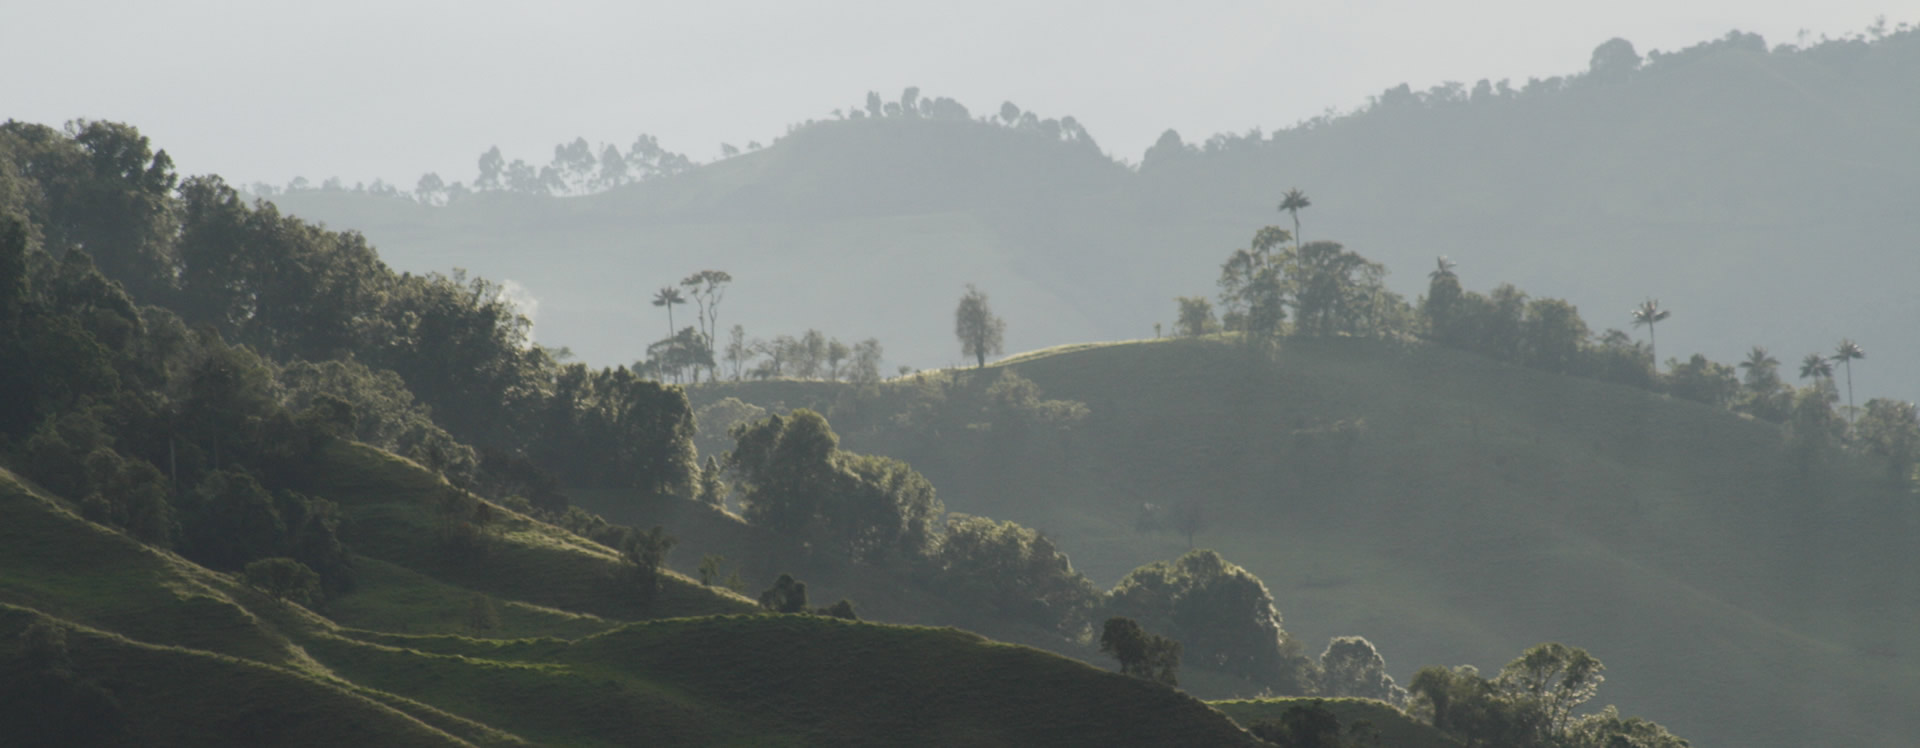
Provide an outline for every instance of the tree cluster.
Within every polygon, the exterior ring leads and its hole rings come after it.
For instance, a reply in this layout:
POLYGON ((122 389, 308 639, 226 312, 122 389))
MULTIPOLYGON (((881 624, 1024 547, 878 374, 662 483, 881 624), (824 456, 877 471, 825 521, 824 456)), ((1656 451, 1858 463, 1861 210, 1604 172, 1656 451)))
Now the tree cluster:
POLYGON ((1181 644, 1187 660, 1249 680, 1253 684, 1287 694, 1310 694, 1315 686, 1314 665, 1284 628, 1273 598, 1261 580, 1243 568, 1226 561, 1213 550, 1191 551, 1173 562, 1157 562, 1140 567, 1119 582, 1109 594, 1103 608, 1108 615, 1133 619, 1149 630, 1163 632, 1181 644))
POLYGON ((344 191, 409 200, 428 206, 444 206, 482 193, 493 192, 560 197, 599 193, 630 184, 676 175, 699 165, 685 155, 664 149, 654 136, 642 133, 624 152, 618 145, 604 143, 595 148, 582 137, 554 146, 552 159, 544 166, 518 158, 508 161, 496 145, 477 158, 478 175, 469 183, 445 180, 435 171, 420 176, 411 192, 380 179, 347 187, 336 176, 316 185, 303 177, 296 177, 283 187, 259 182, 245 187, 254 196, 269 198, 284 194, 311 191, 344 191))
POLYGON ((358 439, 408 456, 450 478, 461 490, 526 496, 550 512, 566 508, 551 473, 563 471, 578 483, 690 498, 697 491, 690 408, 681 392, 621 368, 597 370, 563 364, 527 339, 527 325, 495 283, 453 276, 394 274, 356 232, 334 232, 282 215, 269 203, 246 204, 216 176, 177 180, 169 160, 130 127, 77 121, 64 130, 10 121, 0 128, 0 346, 0 449, 9 465, 79 503, 88 515, 217 568, 235 571, 262 558, 290 557, 317 573, 329 594, 350 583, 349 568, 333 534, 336 513, 325 500, 298 492, 315 451, 332 439, 358 439))
POLYGON ((1182 648, 1178 641, 1146 631, 1138 622, 1129 618, 1116 616, 1105 620, 1100 638, 1100 651, 1114 657, 1121 666, 1121 671, 1128 675, 1154 681, 1170 687, 1178 686, 1178 670, 1182 648))
POLYGON ((1682 748, 1688 744, 1654 723, 1636 718, 1621 718, 1611 706, 1598 713, 1578 716, 1573 712, 1595 696, 1603 679, 1604 664, 1582 649, 1552 642, 1534 646, 1504 667, 1493 679, 1484 678, 1471 665, 1457 668, 1427 667, 1419 671, 1411 682, 1412 711, 1451 736, 1470 745, 1499 745, 1517 748, 1572 746, 1579 748, 1608 748, 1624 745, 1652 748, 1682 748))
MULTIPOLYGON (((1385 268, 1331 241, 1297 242, 1295 233, 1273 225, 1258 230, 1248 248, 1235 250, 1222 265, 1219 280, 1222 324, 1227 330, 1244 332, 1248 340, 1268 339, 1289 333, 1311 337, 1348 336, 1380 337, 1407 333, 1411 314, 1403 299, 1384 288, 1385 268)), ((1180 299, 1181 322, 1175 328, 1184 334, 1202 334, 1213 327, 1211 311, 1202 300, 1180 299)), ((1291 211, 1305 206, 1305 196, 1299 196, 1291 211)))

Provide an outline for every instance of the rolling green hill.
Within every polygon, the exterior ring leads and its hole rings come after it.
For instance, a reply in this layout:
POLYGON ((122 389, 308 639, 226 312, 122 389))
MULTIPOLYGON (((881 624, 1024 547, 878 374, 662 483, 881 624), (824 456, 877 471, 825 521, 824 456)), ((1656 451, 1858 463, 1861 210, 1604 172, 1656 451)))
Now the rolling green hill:
POLYGON ((357 444, 337 442, 322 451, 310 490, 343 505, 342 537, 355 553, 357 585, 315 611, 278 601, 237 580, 83 519, 66 502, 0 470, 0 669, 8 685, 61 684, 0 706, 0 734, 34 744, 97 743, 139 745, 967 745, 1054 744, 1251 746, 1259 744, 1218 712, 1178 692, 1059 656, 951 629, 893 626, 805 616, 738 615, 758 610, 740 596, 673 575, 652 609, 639 606, 615 586, 617 555, 603 546, 496 507, 502 517, 480 552, 451 556, 437 545, 427 502, 441 479, 406 461, 357 444), (477 598, 497 609, 497 623, 478 631, 470 613, 477 598))
POLYGON ((1359 634, 1373 640, 1403 680, 1419 665, 1472 663, 1491 669, 1530 644, 1553 639, 1583 646, 1610 665, 1602 698, 1707 745, 1901 745, 1920 729, 1902 703, 1920 689, 1915 646, 1903 627, 1920 612, 1920 571, 1911 542, 1920 505, 1873 464, 1832 464, 1800 472, 1779 428, 1708 407, 1604 383, 1545 374, 1441 348, 1355 340, 1288 340, 1270 358, 1221 339, 1179 339, 1071 348, 1022 356, 983 370, 919 375, 867 389, 811 382, 728 383, 692 389, 696 407, 726 396, 827 412, 847 449, 906 459, 933 481, 950 511, 980 513, 1046 529, 1096 582, 1109 585, 1134 567, 1183 552, 1184 537, 1135 531, 1141 503, 1201 502, 1207 522, 1196 539, 1266 580, 1292 632, 1312 649, 1332 635, 1359 634), (1006 370, 1030 378, 1050 397, 1084 401, 1092 414, 1059 442, 1013 437, 944 442, 900 424, 917 403, 957 409, 1006 370))

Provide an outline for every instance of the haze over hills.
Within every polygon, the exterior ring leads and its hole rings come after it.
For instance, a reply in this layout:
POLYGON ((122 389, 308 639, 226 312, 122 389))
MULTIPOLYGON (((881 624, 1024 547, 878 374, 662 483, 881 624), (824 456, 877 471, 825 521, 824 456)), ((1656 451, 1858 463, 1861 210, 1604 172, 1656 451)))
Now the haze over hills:
POLYGON ((1030 355, 980 371, 931 374, 872 393, 847 384, 792 382, 721 383, 692 389, 697 406, 732 396, 768 407, 818 408, 831 415, 850 448, 907 459, 937 484, 950 510, 1001 517, 1046 530, 1103 587, 1139 565, 1186 549, 1183 536, 1137 530, 1142 503, 1200 506, 1205 516, 1194 541, 1244 565, 1270 585, 1288 629, 1309 645, 1343 633, 1369 637, 1403 679, 1414 663, 1491 663, 1538 638, 1578 641, 1609 663, 1607 697, 1628 712, 1664 714, 1660 721, 1705 746, 1904 745, 1920 728, 1905 705, 1920 688, 1908 623, 1920 614, 1920 563, 1910 539, 1920 511, 1906 483, 1887 484, 1871 459, 1801 473, 1780 426, 1612 384, 1536 372, 1445 349, 1350 340, 1292 340, 1267 364, 1230 341, 1181 339, 1069 348, 1030 355), (1041 434, 1018 436, 973 404, 979 392, 1007 371, 1029 378, 1049 397, 1085 402, 1092 412, 1058 444, 1041 434), (967 442, 954 428, 970 419, 984 421, 993 438, 967 442), (929 407, 956 419, 934 428, 913 417, 929 407))
MULTIPOLYGON (((1323 204, 1342 197, 1398 219, 1371 224, 1388 236, 1478 215, 1458 232, 1548 243, 1579 230, 1614 240, 1598 261, 1705 273, 1631 231, 1709 242, 1716 284, 1755 265, 1753 247, 1725 238, 1787 188, 1774 171, 1733 157, 1792 137, 1832 139, 1830 121, 1768 111, 1767 85, 1838 76, 1813 90, 1854 101, 1845 138, 1781 161, 1839 193, 1802 204, 1889 233, 1911 174, 1876 170, 1860 154, 1895 147, 1916 31, 1772 51, 1741 35, 1647 62, 1621 41, 1595 50, 1592 70, 1571 80, 1388 93, 1367 110, 1268 137, 1221 137, 1192 148, 1170 133, 1135 169, 1106 157, 1073 119, 1006 108, 974 119, 953 100, 873 96, 859 117, 798 127, 785 140, 697 169, 655 152, 656 177, 558 200, 556 182, 493 152, 481 191, 423 191, 438 207, 342 189, 251 203, 216 175, 183 178, 133 125, 0 125, 0 742, 1254 744, 1229 718, 1280 717, 1250 732, 1286 746, 1309 721, 1385 719, 1421 744, 1674 748, 1684 741, 1607 703, 1661 719, 1702 744, 1902 746, 1919 734, 1915 645, 1906 629, 1920 615, 1920 413, 1863 372, 1893 365, 1864 333, 1872 355, 1700 357, 1661 371, 1650 344, 1598 330, 1540 281, 1483 293, 1472 256, 1457 268, 1418 250, 1362 246, 1368 222, 1323 204), (413 236, 428 252, 510 282, 396 272, 354 223, 413 236), (825 332, 973 365, 884 378, 875 347, 820 336, 714 350, 737 320, 755 337, 825 332), (1320 169, 1297 231, 1259 230, 1248 250, 1222 258, 1274 215, 1272 173, 1320 169), (607 336, 585 365, 533 344, 509 298, 538 315, 544 343, 572 329, 607 336), (965 279, 993 292, 1014 356, 986 363, 1003 325, 975 292, 950 315, 965 279), (1174 297, 1222 290, 1218 317, 1202 298, 1181 298, 1178 326, 1149 341, 1130 328, 1171 321, 1174 297), (1368 699, 1208 706, 1194 699, 1274 695, 1368 699), (333 205, 337 232, 305 222, 296 201, 333 205), (1136 337, 1030 349, 1047 336, 1136 337)), ((1670 297, 1635 311, 1684 357, 1690 308, 1670 297)), ((1907 266, 1862 252, 1870 280, 1850 299, 1888 293, 1907 266)), ((1521 272, 1571 265, 1521 248, 1483 250, 1521 272)), ((1830 314, 1798 307, 1803 324, 1833 325, 1830 314)))
POLYGON ((1589 71, 1544 81, 1387 91, 1365 110, 1272 133, 1163 140, 1133 169, 1104 157, 1091 143, 989 122, 902 116, 808 123, 765 149, 597 195, 562 199, 487 192, 440 209, 343 191, 294 191, 274 198, 288 212, 364 231, 396 268, 423 272, 459 266, 526 287, 540 340, 601 364, 633 362, 666 328, 644 292, 702 268, 728 269, 737 278, 720 320, 761 338, 813 329, 852 339, 879 337, 891 363, 930 368, 958 361, 947 334, 950 305, 968 281, 988 291, 1009 322, 1007 345, 1016 351, 1072 341, 1142 338, 1173 318, 1172 296, 1211 294, 1220 261, 1261 223, 1288 223, 1273 208, 1284 189, 1302 187, 1314 201, 1300 216, 1307 239, 1332 238, 1394 270, 1388 286, 1412 299, 1435 256, 1450 255, 1469 289, 1505 283, 1575 302, 1594 326, 1630 328, 1625 310, 1647 297, 1675 310, 1660 355, 1732 361, 1753 344, 1793 358, 1852 337, 1870 352, 1855 381, 1861 391, 1913 400, 1920 355, 1900 346, 1906 321, 1920 317, 1920 301, 1906 289, 1920 261, 1904 249, 1920 231, 1909 197, 1920 190, 1920 155, 1908 143, 1920 116, 1920 33, 1904 32, 1771 50, 1759 37, 1737 34, 1643 61, 1628 45, 1602 45, 1589 71))

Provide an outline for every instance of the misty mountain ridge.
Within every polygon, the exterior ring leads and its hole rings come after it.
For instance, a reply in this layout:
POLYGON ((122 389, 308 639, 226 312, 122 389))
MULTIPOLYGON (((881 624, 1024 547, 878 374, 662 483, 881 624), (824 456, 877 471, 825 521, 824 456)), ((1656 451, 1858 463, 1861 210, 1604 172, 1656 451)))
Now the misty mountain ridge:
POLYGON ((1920 354, 1893 348, 1920 305, 1901 285, 1920 274, 1920 256, 1896 251, 1920 226, 1906 199, 1920 191, 1920 155, 1907 142, 1920 127, 1920 33, 1902 32, 1770 50, 1758 36, 1737 33, 1678 52, 1641 57, 1618 39, 1598 48, 1590 71, 1513 87, 1505 83, 1390 89, 1361 111, 1318 119, 1271 134, 1219 135, 1192 145, 1170 132, 1131 169, 1085 142, 1049 137, 1016 121, 888 116, 808 123, 767 148, 591 196, 563 200, 484 192, 437 211, 348 192, 297 191, 274 198, 289 212, 365 231, 396 267, 421 271, 457 266, 522 283, 537 298, 539 339, 604 364, 636 360, 661 322, 630 290, 708 266, 734 270, 738 283, 723 315, 757 337, 816 327, 837 335, 880 338, 891 361, 926 368, 958 361, 945 335, 947 303, 969 281, 990 292, 1009 318, 1008 345, 1017 350, 1074 341, 1143 338, 1172 317, 1172 296, 1212 293, 1219 257, 1246 242, 1249 225, 1283 222, 1274 210, 1280 191, 1301 186, 1314 198, 1301 220, 1306 238, 1334 238, 1396 271, 1388 285, 1411 299, 1425 289, 1418 273, 1438 254, 1454 258, 1469 289, 1511 281, 1530 293, 1570 299, 1600 328, 1627 325, 1627 307, 1650 297, 1677 311, 1664 351, 1730 361, 1754 343, 1788 354, 1826 350, 1843 335, 1861 341, 1872 357, 1858 374, 1862 390, 1911 399, 1920 354), (1816 315, 1769 299, 1847 299, 1816 315))

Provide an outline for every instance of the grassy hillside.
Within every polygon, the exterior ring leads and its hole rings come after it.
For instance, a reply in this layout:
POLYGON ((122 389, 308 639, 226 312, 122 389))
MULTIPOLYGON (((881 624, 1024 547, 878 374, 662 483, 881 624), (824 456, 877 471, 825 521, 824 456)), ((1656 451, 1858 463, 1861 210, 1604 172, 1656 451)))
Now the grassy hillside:
POLYGON ((1230 700, 1209 702, 1210 706, 1226 714, 1245 728, 1264 720, 1278 720, 1292 707, 1303 704, 1315 704, 1335 714, 1344 729, 1363 722, 1370 726, 1377 737, 1378 745, 1399 748, 1456 748, 1459 744, 1430 726, 1414 720, 1399 710, 1383 702, 1361 699, 1286 699, 1230 700))
MULTIPOLYGON (((141 745, 894 745, 1125 744, 1218 746, 1258 744, 1217 711, 1178 692, 1055 655, 954 630, 881 625, 802 616, 714 615, 758 610, 738 595, 673 575, 653 608, 640 607, 614 583, 617 557, 605 547, 505 510, 483 553, 451 555, 438 546, 426 501, 441 485, 437 477, 406 461, 357 444, 335 443, 322 453, 309 490, 343 505, 342 539, 355 551, 357 587, 314 611, 269 598, 227 574, 213 572, 81 518, 65 503, 0 470, 0 662, 7 684, 72 681, 105 696, 96 724, 124 729, 125 743, 141 745), (54 669, 35 663, 29 628, 60 632, 54 669), (498 625, 476 632, 471 612, 477 598, 491 603, 498 625)), ((76 705, 50 696, 50 708, 0 705, 0 735, 22 740, 70 741, 76 705)))
POLYGON ((1705 744, 1793 745, 1830 740, 1856 745, 1900 745, 1920 729, 1899 702, 1920 689, 1915 647, 1900 623, 1920 614, 1920 569, 1909 541, 1919 512, 1906 490, 1885 485, 1874 465, 1836 465, 1800 474, 1778 428, 1707 407, 1598 382, 1554 376, 1444 349, 1353 340, 1289 341, 1269 358, 1227 341, 1182 339, 1087 347, 1024 356, 938 387, 910 378, 867 392, 812 383, 769 382, 696 388, 696 406, 726 396, 828 411, 847 449, 905 458, 934 482, 949 509, 1005 518, 1048 530, 1095 581, 1109 585, 1135 566, 1185 551, 1185 538, 1134 531, 1141 503, 1202 502, 1208 522, 1196 539, 1265 579, 1293 631, 1312 651, 1333 634, 1367 635, 1403 680, 1419 665, 1469 662, 1494 669, 1531 644, 1552 639, 1586 647, 1610 666, 1602 698, 1705 744), (900 429, 895 415, 930 392, 977 390, 1005 369, 1039 383, 1048 397, 1083 401, 1092 413, 1062 444, 991 441, 963 450, 900 429))
POLYGON ((454 637, 382 638, 377 644, 334 639, 316 655, 349 677, 460 713, 487 713, 497 723, 542 743, 594 742, 672 745, 1035 745, 1084 744, 1181 745, 1258 745, 1204 704, 1159 687, 1029 648, 999 644, 957 630, 863 624, 806 616, 750 616, 670 620, 636 624, 572 642, 556 640, 484 641, 454 637))

